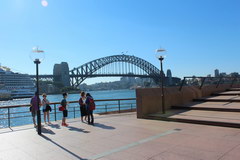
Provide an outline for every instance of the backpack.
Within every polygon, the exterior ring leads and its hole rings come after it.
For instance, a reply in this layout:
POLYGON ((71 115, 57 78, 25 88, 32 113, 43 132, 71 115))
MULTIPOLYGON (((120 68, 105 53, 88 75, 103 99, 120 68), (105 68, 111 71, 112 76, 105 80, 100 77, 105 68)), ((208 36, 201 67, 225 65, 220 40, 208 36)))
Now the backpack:
POLYGON ((89 98, 89 110, 95 110, 96 106, 95 105, 94 99, 90 97, 89 98))

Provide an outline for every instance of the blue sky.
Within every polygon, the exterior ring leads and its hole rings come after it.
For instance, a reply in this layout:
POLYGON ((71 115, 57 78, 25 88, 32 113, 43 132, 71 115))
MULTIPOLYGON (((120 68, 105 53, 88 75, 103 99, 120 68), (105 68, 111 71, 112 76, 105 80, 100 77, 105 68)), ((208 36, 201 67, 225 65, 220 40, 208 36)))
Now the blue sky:
MULTIPOLYGON (((155 49, 161 47, 165 48, 167 57, 164 61, 164 70, 171 69, 173 76, 179 77, 196 75, 197 76, 203 76, 209 74, 213 74, 214 69, 218 68, 222 72, 240 72, 239 64, 240 58, 240 0, 48 0, 48 6, 44 8, 41 4, 41 0, 0 0, 0 63, 22 73, 35 74, 35 66, 29 57, 32 47, 37 45, 46 51, 45 60, 41 63, 40 70, 40 74, 51 74, 55 63, 59 63, 63 61, 68 62, 71 69, 94 59, 111 55, 119 54, 123 51, 128 51, 128 54, 142 58, 159 67, 159 62, 155 57, 155 49)), ((100 78, 86 81, 88 83, 103 81, 115 80, 117 78, 100 78)))

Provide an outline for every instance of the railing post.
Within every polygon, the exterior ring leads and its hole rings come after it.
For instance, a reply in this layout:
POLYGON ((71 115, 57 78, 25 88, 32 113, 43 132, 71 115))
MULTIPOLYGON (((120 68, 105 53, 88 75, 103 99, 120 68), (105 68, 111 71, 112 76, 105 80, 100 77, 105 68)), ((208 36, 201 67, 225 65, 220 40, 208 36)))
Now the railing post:
POLYGON ((10 128, 11 127, 10 122, 10 108, 8 108, 8 127, 10 128))
POLYGON ((57 121, 56 110, 56 104, 54 104, 54 111, 55 117, 55 121, 57 121))
POLYGON ((218 87, 219 86, 222 79, 222 78, 221 76, 216 87, 217 89, 218 87))
POLYGON ((118 100, 118 104, 119 112, 120 114, 120 100, 118 100))
POLYGON ((231 88, 232 88, 234 83, 236 79, 236 77, 235 77, 232 82, 231 84, 231 88))
POLYGON ((107 113, 107 103, 105 106, 105 113, 107 113))
POLYGON ((179 89, 180 92, 184 84, 186 77, 183 78, 185 79, 183 79, 179 89))
POLYGON ((200 88, 201 90, 203 86, 206 78, 204 77, 201 84, 200 88))
POLYGON ((75 117, 75 106, 73 107, 74 111, 74 119, 75 117))

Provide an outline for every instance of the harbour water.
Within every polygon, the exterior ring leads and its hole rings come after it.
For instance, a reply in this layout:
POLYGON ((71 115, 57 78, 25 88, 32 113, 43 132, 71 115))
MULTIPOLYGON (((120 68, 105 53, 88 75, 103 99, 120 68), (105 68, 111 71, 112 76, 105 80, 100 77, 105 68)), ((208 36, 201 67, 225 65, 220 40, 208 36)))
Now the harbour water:
MULTIPOLYGON (((5 106, 20 105, 29 104, 30 100, 30 98, 25 98, 23 99, 17 99, 6 101, 0 101, 0 128, 8 127, 8 126, 10 122, 10 126, 17 126, 21 125, 30 124, 32 123, 32 120, 31 115, 29 111, 29 107, 13 108, 9 109, 10 114, 8 115, 8 109, 1 109, 1 107, 5 106), (10 115, 10 117, 17 117, 15 118, 11 118, 9 123, 8 120, 8 116, 10 115), (22 113, 17 113, 20 112, 22 113), (29 117, 24 117, 27 116, 29 117)), ((93 98, 97 100, 108 99, 121 99, 136 98, 135 94, 135 90, 108 90, 106 91, 92 91, 88 92, 93 96, 93 98)), ((106 107, 113 107, 112 109, 108 109, 108 112, 109 111, 119 110, 116 106, 117 102, 108 101, 105 101, 101 102, 96 102, 97 108, 94 113, 104 112, 106 107)), ((69 110, 69 114, 68 118, 79 117, 80 117, 80 112, 76 110, 75 115, 73 112, 74 108, 79 110, 79 106, 78 103, 74 103, 69 105, 70 106, 69 110)), ((51 102, 59 102, 63 99, 61 94, 56 94, 58 95, 48 95, 47 99, 51 102)), ((80 97, 80 94, 69 94, 67 100, 70 101, 78 101, 80 97)), ((130 101, 126 101, 123 103, 127 104, 129 105, 125 105, 125 109, 136 108, 135 101, 131 100, 130 101), (131 103, 131 108, 130 106, 131 103)), ((62 116, 61 112, 58 112, 56 118, 58 120, 60 120, 62 116)), ((52 112, 50 116, 51 117, 51 121, 55 120, 54 113, 52 112)), ((124 106, 124 104, 120 105, 124 106)), ((53 104, 52 107, 53 109, 53 104)), ((43 121, 43 116, 42 119, 43 121)))

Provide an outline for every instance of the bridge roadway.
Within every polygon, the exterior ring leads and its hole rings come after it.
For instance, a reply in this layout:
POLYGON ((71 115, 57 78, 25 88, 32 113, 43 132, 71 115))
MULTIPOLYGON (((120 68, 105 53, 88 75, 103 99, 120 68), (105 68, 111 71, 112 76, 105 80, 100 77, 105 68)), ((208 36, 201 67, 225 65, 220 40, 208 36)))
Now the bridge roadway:
MULTIPOLYGON (((129 74, 125 75, 127 74, 96 74, 84 75, 78 74, 80 75, 70 75, 69 74, 70 78, 82 77, 86 77, 86 76, 90 78, 99 77, 132 77, 147 78, 153 78, 153 76, 147 75, 140 75, 136 74, 138 75, 129 74)), ((39 75, 39 78, 42 79, 47 79, 47 78, 51 79, 60 77, 61 76, 47 75, 39 75)), ((36 78, 36 75, 30 75, 31 78, 36 78)))
POLYGON ((104 115, 96 115, 95 126, 91 126, 80 122, 80 119, 68 120, 70 127, 64 127, 60 126, 60 121, 55 122, 51 125, 44 125, 42 136, 38 136, 36 131, 32 125, 17 127, 10 129, 0 129, 0 159, 5 160, 13 160, 17 159, 22 160, 41 160, 45 159, 58 160, 97 160, 164 160, 162 159, 171 160, 239 160, 240 154, 240 129, 181 123, 141 119, 136 119, 136 112, 131 113, 127 113, 104 115))

